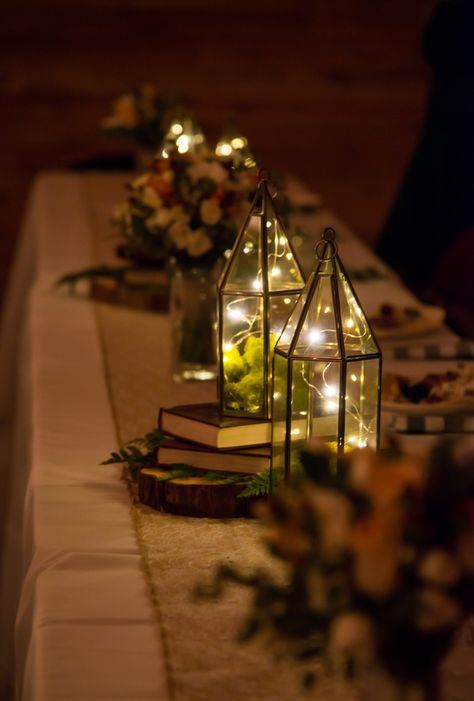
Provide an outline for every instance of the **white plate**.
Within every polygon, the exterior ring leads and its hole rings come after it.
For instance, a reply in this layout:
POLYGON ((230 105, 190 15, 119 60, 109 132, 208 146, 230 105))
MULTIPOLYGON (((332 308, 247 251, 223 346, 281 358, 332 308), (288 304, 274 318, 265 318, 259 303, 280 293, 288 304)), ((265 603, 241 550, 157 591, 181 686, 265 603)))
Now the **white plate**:
MULTIPOLYGON (((407 415, 422 415, 427 416, 444 415, 454 413, 468 413, 474 411, 474 397, 468 396, 466 397, 458 397, 435 403, 422 402, 418 403, 382 400, 382 410, 387 412, 400 413, 407 415)), ((414 383, 421 380, 429 374, 442 374, 448 371, 467 371, 472 377, 474 365, 471 361, 458 362, 454 361, 448 361, 431 360, 412 364, 405 361, 397 361, 389 364, 389 372, 409 378, 414 383)))
MULTIPOLYGON (((423 305, 411 306, 413 305, 407 305, 419 312, 418 316, 394 327, 381 327, 375 324, 371 324, 375 337, 379 340, 385 340, 419 336, 434 330, 438 328, 443 323, 445 316, 445 312, 443 308, 435 306, 423 305)), ((369 324, 371 320, 369 316, 369 324)))

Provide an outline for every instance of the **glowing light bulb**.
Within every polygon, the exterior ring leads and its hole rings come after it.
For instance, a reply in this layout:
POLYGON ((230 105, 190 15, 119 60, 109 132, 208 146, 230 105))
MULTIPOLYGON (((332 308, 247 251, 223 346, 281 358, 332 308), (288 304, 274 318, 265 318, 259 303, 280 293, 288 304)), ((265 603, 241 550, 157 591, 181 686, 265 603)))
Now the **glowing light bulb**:
POLYGON ((288 305, 289 304, 290 304, 292 300, 290 299, 292 298, 287 297, 283 299, 284 304, 288 305))
POLYGON ((234 308, 232 308, 228 310, 228 315, 231 319, 236 321, 239 320, 239 321, 244 319, 245 317, 241 310, 234 308))
POLYGON ((329 400, 325 402, 325 409, 329 412, 336 411, 338 406, 336 401, 332 400, 329 400))
POLYGON ((231 144, 232 148, 236 149, 240 149, 244 148, 245 144, 244 138, 240 137, 235 137, 231 140, 231 144))
POLYGON ((350 379, 354 382, 356 382, 358 379, 357 375, 353 373, 352 375, 351 373, 350 379))
POLYGON ((285 254, 286 259, 288 260, 292 260, 293 258, 292 254, 293 253, 289 252, 285 254))
POLYGON ((267 221, 266 223, 266 227, 269 228, 271 228, 272 224, 272 222, 271 221, 267 221))
POLYGON ((172 124, 170 129, 171 131, 174 135, 179 136, 183 131, 183 127, 182 125, 178 123, 173 123, 175 124, 172 124))
POLYGON ((327 397, 336 397, 338 392, 337 387, 334 385, 327 385, 323 390, 323 394, 327 397))
POLYGON ((185 153, 189 151, 190 144, 190 140, 188 136, 184 134, 182 134, 177 138, 176 143, 178 150, 179 153, 185 153))
POLYGON ((223 344, 223 350, 227 352, 231 351, 233 348, 233 344, 229 342, 227 342, 223 344))
POLYGON ((326 306, 324 310, 325 315, 326 314, 331 312, 331 310, 330 306, 326 306))
POLYGON ((274 392, 273 394, 273 398, 275 399, 279 399, 281 397, 281 393, 279 392, 274 392))
POLYGON ((162 157, 165 159, 169 158, 168 151, 167 153, 166 149, 163 149, 161 153, 162 157))
POLYGON ((228 143, 223 142, 217 145, 216 149, 217 155, 222 156, 230 156, 232 153, 232 146, 228 143))
POLYGON ((253 283, 252 284, 253 288, 257 290, 257 291, 261 291, 262 289, 262 281, 258 279, 254 279, 253 283))
POLYGON ((272 277, 279 277, 281 274, 281 269, 278 267, 273 267, 271 273, 272 277))
POLYGON ((320 329, 316 328, 311 328, 308 333, 309 341, 312 345, 313 344, 322 342, 324 338, 324 334, 320 329))
POLYGON ((296 428, 292 429, 291 432, 290 432, 292 436, 297 436, 301 434, 301 430, 299 428, 296 428))
POLYGON ((351 317, 347 322, 347 324, 346 324, 348 328, 353 328, 354 326, 354 321, 351 317))

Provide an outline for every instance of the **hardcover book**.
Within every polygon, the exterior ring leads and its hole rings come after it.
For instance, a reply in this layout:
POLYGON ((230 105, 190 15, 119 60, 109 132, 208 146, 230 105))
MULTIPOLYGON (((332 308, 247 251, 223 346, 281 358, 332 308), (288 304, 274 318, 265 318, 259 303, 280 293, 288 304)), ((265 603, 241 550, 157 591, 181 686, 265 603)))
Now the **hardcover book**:
POLYGON ((158 425, 162 432, 216 449, 234 449, 269 444, 271 439, 271 421, 258 419, 226 417, 220 416, 217 403, 205 403, 199 404, 185 405, 160 409, 158 425))
POLYGON ((159 445, 156 451, 156 460, 158 465, 168 465, 182 463, 197 468, 212 471, 234 472, 251 474, 260 472, 270 467, 270 448, 266 446, 235 450, 219 450, 208 448, 177 439, 159 445))

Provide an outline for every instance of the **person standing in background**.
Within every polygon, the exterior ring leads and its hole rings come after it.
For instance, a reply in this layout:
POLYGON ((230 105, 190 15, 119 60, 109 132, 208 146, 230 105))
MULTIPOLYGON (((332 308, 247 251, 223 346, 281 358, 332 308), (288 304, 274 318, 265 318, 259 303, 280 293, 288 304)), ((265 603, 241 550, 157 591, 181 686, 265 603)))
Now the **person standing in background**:
POLYGON ((406 284, 425 300, 443 303, 457 330, 467 336, 474 337, 474 145, 474 0, 440 0, 425 29, 423 37, 423 53, 432 71, 431 85, 424 123, 416 149, 378 244, 377 251, 402 277, 406 284))

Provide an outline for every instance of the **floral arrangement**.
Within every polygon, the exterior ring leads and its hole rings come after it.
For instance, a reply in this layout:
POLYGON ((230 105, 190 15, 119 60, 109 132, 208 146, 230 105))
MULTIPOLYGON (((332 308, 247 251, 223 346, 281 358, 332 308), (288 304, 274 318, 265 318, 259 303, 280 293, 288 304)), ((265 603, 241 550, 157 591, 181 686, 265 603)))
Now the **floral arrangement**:
POLYGON ((161 96, 155 86, 148 83, 144 83, 118 97, 112 104, 112 113, 102 120, 101 129, 109 135, 123 138, 136 143, 143 148, 155 152, 161 144, 173 112, 180 104, 177 99, 161 96))
POLYGON ((118 207, 114 215, 114 222, 124 240, 118 252, 125 258, 150 264, 162 262, 172 256, 182 265, 188 267, 211 267, 232 245, 248 209, 250 199, 256 190, 257 176, 255 171, 236 171, 229 162, 219 160, 214 154, 206 151, 198 154, 171 153, 169 157, 156 159, 150 171, 140 176, 128 185, 129 195, 128 200, 118 207))
POLYGON ((220 596, 225 581, 239 582, 254 591, 253 603, 242 636, 245 640, 261 633, 286 644, 288 651, 300 660, 313 660, 304 680, 310 686, 318 681, 317 668, 327 674, 336 669, 350 677, 361 678, 374 667, 406 689, 419 686, 430 701, 437 699, 437 687, 433 672, 450 647, 459 624, 474 610, 474 452, 473 445, 442 443, 424 463, 393 452, 382 456, 367 448, 352 450, 338 466, 334 455, 319 445, 301 454, 302 470, 285 488, 280 488, 257 509, 265 527, 264 542, 278 568, 247 574, 226 565, 221 566, 213 583, 199 588, 200 596, 220 596))

